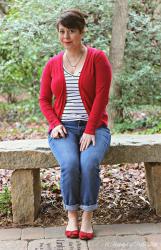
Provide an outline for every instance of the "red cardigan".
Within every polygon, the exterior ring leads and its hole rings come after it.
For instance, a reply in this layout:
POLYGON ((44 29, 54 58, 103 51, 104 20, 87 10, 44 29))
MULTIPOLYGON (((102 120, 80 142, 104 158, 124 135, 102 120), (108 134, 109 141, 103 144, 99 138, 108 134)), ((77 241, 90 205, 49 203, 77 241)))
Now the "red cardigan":
MULTIPOLYGON (((100 50, 91 47, 87 47, 88 50, 84 65, 80 75, 79 81, 79 85, 80 95, 85 108, 89 116, 87 124, 84 132, 88 134, 95 134, 96 128, 103 124, 108 125, 108 115, 106 111, 106 106, 108 102, 109 98, 109 92, 111 81, 112 73, 110 64, 104 52, 100 50)), ((46 64, 42 72, 39 98, 39 102, 40 108, 42 112, 46 118, 49 124, 49 131, 56 126, 61 124, 61 117, 65 106, 66 98, 66 87, 63 69, 63 53, 65 52, 60 52, 59 54, 51 58, 46 64), (53 95, 55 99, 52 106, 52 99, 53 95)))

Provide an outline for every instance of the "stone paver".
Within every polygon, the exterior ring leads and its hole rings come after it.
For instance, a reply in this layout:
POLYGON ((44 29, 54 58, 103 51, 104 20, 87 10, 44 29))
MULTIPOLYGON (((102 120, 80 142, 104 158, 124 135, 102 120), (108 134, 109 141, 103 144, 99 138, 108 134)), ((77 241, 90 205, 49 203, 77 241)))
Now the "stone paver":
POLYGON ((124 224, 102 225, 94 225, 94 230, 96 237, 89 241, 84 241, 77 239, 67 239, 64 234, 65 230, 65 226, 53 227, 48 227, 44 228, 40 227, 29 227, 21 229, 17 228, 4 229, 0 229, 0 250, 161 250, 161 223, 144 223, 142 224, 124 224))
POLYGON ((7 229, 0 229, 0 241, 3 240, 1 241, 6 240, 17 240, 21 239, 21 229, 17 228, 11 228, 7 229))
POLYGON ((61 226, 57 227, 47 227, 43 230, 45 230, 45 237, 46 239, 55 238, 64 238, 65 236, 64 237, 65 228, 64 226, 61 226))
POLYGON ((128 235, 137 234, 137 229, 135 224, 115 224, 111 225, 94 225, 94 230, 96 235, 99 236, 120 235, 128 235))
POLYGON ((94 225, 94 229, 96 233, 97 236, 114 235, 139 235, 154 234, 161 234, 161 223, 144 223, 140 224, 121 224, 103 225, 94 225))
POLYGON ((87 244, 86 241, 82 241, 78 239, 45 239, 43 240, 37 240, 30 242, 29 243, 28 250, 39 250, 37 249, 46 250, 88 250, 87 244))
POLYGON ((44 238, 44 228, 38 227, 30 227, 22 229, 22 232, 21 239, 24 240, 41 239, 44 238))
POLYGON ((152 234, 154 235, 149 235, 145 236, 145 239, 147 243, 147 250, 160 250, 161 248, 161 234, 152 234))
POLYGON ((0 241, 0 250, 27 250, 27 243, 28 245, 27 241, 16 240, 14 241, 0 241))
POLYGON ((88 242, 88 244, 89 250, 99 250, 97 249, 106 250, 147 250, 146 246, 146 242, 143 236, 130 235, 128 236, 111 236, 96 238, 88 242))
POLYGON ((135 224, 136 226, 137 234, 141 235, 152 234, 161 234, 161 223, 144 223, 140 224, 135 224))

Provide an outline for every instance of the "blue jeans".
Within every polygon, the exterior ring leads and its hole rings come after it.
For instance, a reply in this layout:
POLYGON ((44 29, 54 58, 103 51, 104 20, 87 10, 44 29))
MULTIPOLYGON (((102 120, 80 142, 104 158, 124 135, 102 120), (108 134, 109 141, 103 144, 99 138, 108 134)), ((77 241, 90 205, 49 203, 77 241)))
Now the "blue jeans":
POLYGON ((62 122, 66 129, 68 134, 65 138, 52 138, 49 132, 48 139, 49 145, 53 154, 57 160, 60 166, 61 173, 60 182, 61 193, 63 198, 63 206, 65 210, 78 210, 79 207, 86 211, 91 211, 95 210, 98 206, 97 202, 100 184, 101 184, 101 180, 99 174, 100 171, 99 166, 109 148, 110 144, 111 138, 110 130, 104 125, 96 129, 95 137, 96 141, 96 145, 95 146, 91 143, 86 150, 80 151, 80 146, 79 142, 82 135, 85 129, 86 123, 85 121, 71 121, 67 122, 62 122))

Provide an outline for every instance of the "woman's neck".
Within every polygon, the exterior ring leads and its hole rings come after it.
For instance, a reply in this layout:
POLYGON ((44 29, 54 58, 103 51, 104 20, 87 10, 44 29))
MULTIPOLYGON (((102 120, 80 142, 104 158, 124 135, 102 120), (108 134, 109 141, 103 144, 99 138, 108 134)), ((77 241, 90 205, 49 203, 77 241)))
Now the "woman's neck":
POLYGON ((86 47, 82 44, 79 44, 81 45, 75 48, 67 49, 66 48, 65 53, 71 58, 78 58, 76 57, 80 56, 80 54, 84 52, 85 48, 86 47))

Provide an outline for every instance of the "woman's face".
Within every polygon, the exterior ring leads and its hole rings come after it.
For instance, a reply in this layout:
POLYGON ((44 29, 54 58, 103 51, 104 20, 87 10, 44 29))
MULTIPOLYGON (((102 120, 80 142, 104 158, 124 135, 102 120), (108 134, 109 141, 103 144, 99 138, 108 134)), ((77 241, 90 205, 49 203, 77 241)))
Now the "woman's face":
POLYGON ((83 31, 82 33, 77 29, 69 29, 60 24, 59 25, 58 31, 59 35, 59 38, 60 42, 64 47, 66 49, 76 48, 76 47, 80 46, 82 37, 83 37, 83 31))

